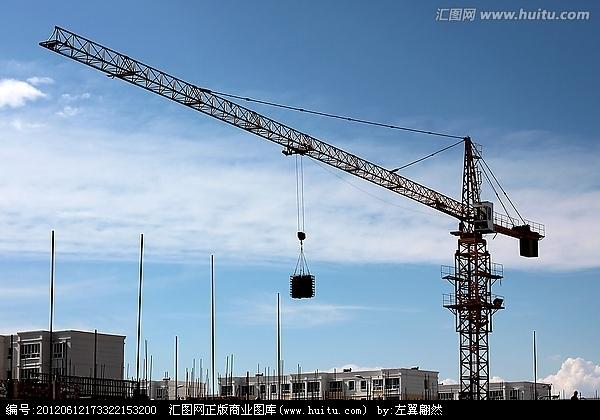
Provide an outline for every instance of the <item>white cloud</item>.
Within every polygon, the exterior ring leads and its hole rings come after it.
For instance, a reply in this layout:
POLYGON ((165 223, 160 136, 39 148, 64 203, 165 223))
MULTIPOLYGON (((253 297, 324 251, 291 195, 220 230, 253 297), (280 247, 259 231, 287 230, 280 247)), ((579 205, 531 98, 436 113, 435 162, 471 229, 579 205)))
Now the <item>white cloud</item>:
POLYGON ((34 76, 36 77, 31 77, 27 79, 27 82, 35 86, 42 84, 53 84, 54 82, 53 78, 47 77, 40 77, 34 76))
POLYGON ((61 110, 55 114, 57 115, 64 118, 72 117, 78 114, 80 110, 80 109, 76 107, 66 106, 61 110))
MULTIPOLYGON (((365 306, 353 305, 345 305, 325 303, 317 303, 313 301, 304 301, 300 302, 292 301, 281 306, 281 317, 282 325, 288 328, 311 328, 320 326, 348 321, 358 316, 361 311, 375 310, 375 308, 365 306)), ((232 302, 230 306, 232 309, 224 315, 238 322, 242 322, 254 325, 272 325, 275 321, 275 316, 276 310, 275 305, 259 303, 265 299, 253 299, 251 300, 240 300, 232 302)))
POLYGON ((84 92, 86 93, 78 94, 72 94, 66 93, 61 95, 61 97, 64 101, 69 102, 88 99, 91 97, 90 93, 84 92))
POLYGON ((43 124, 32 122, 24 121, 20 118, 14 118, 7 123, 16 130, 21 131, 40 128, 43 127, 43 124))
POLYGON ((45 94, 27 82, 11 79, 0 79, 0 109, 7 106, 13 108, 21 107, 28 101, 34 101, 39 98, 45 97, 45 94))
MULTIPOLYGON (((456 385, 460 383, 456 380, 451 378, 447 378, 445 379, 440 381, 440 384, 449 385, 456 385)), ((503 378, 498 376, 494 376, 490 378, 489 382, 492 383, 500 383, 505 382, 507 381, 503 378)))
MULTIPOLYGON (((55 226, 64 250, 83 256, 110 257, 134 257, 138 232, 145 232, 156 256, 181 259, 211 251, 239 261, 291 261, 297 257, 295 184, 292 160, 282 158, 275 147, 243 133, 226 135, 207 129, 194 139, 171 136, 164 128, 126 132, 98 127, 83 127, 60 121, 50 121, 36 137, 8 128, 0 136, 3 146, 0 152, 6 177, 0 189, 3 199, 0 203, 1 253, 45 252, 47 231, 55 226)), ((308 261, 394 263, 451 263, 457 240, 447 233, 457 227, 454 219, 348 175, 337 173, 371 195, 361 192, 315 165, 307 163, 305 179, 307 240, 304 245, 308 261)), ((522 156, 488 159, 525 215, 547 223, 549 236, 540 243, 540 259, 526 259, 518 257, 518 242, 510 238, 488 237, 494 260, 508 266, 530 269, 579 269, 599 266, 600 228, 595 216, 600 212, 600 190, 595 183, 600 177, 600 165, 592 165, 595 153, 571 151, 567 154, 553 154, 535 149, 535 160, 523 151, 522 156), (577 173, 585 166, 587 175, 569 183, 559 179, 561 173, 577 173), (585 238, 573 231, 586 231, 585 238)), ((460 180, 460 162, 439 161, 414 170, 408 175, 452 196, 460 180)), ((77 114, 74 108, 63 112, 64 116, 77 114)), ((402 154, 397 145, 392 153, 402 154)))
POLYGON ((345 305, 309 302, 311 303, 302 302, 302 305, 294 303, 283 306, 281 313, 283 326, 302 328, 309 328, 322 325, 342 322, 355 318, 362 311, 372 310, 368 307, 353 305, 345 305))
MULTIPOLYGON (((54 296, 67 299, 75 299, 88 296, 93 292, 95 296, 109 294, 122 288, 122 284, 111 278, 104 278, 100 280, 83 280, 79 279, 62 283, 60 288, 56 292, 54 296), (113 290, 109 291, 107 285, 113 290)), ((37 301, 44 302, 48 299, 49 293, 49 286, 41 284, 21 286, 4 286, 4 284, 8 284, 12 285, 21 283, 19 280, 8 277, 3 277, 0 287, 0 295, 12 300, 21 300, 26 299, 32 301, 37 301)))
MULTIPOLYGON (((44 251, 45 243, 38 243, 39 233, 45 236, 51 225, 57 227, 63 249, 99 255, 130 254, 128 247, 140 231, 146 231, 150 243, 156 244, 155 252, 164 256, 185 256, 187 252, 203 252, 212 249, 225 255, 254 260, 276 259, 282 256, 293 259, 297 254, 297 240, 295 236, 295 201, 293 171, 291 161, 266 159, 251 148, 247 151, 237 146, 243 140, 205 138, 197 142, 159 138, 147 133, 117 135, 113 132, 83 131, 69 126, 69 131, 48 129, 34 137, 13 133, 4 139, 0 157, 6 159, 10 181, 1 186, 7 197, 0 205, 0 226, 10 227, 13 237, 4 236, 0 246, 3 251, 44 251)), ((359 252, 380 260, 396 259, 404 237, 390 231, 384 220, 390 215, 389 223, 412 222, 414 213, 402 214, 373 200, 357 201, 356 191, 334 179, 326 178, 313 181, 306 197, 316 206, 307 208, 309 229, 307 244, 308 258, 351 261, 359 252), (364 236, 363 245, 347 240, 347 226, 353 226, 355 237, 364 236), (391 245, 384 250, 380 248, 385 241, 391 245)), ((418 251, 417 246, 405 252, 414 256, 418 251)))
POLYGON ((600 365, 587 361, 582 358, 567 358, 562 364, 558 372, 540 380, 541 382, 552 383, 552 393, 557 394, 564 391, 566 397, 570 397, 576 389, 582 398, 594 396, 596 391, 600 390, 600 365))
MULTIPOLYGON (((8 299, 21 299, 44 298, 49 294, 48 287, 30 286, 26 286, 22 287, 0 287, 0 295, 1 295, 8 299)), ((3 279, 3 283, 14 284, 18 282, 3 279)))

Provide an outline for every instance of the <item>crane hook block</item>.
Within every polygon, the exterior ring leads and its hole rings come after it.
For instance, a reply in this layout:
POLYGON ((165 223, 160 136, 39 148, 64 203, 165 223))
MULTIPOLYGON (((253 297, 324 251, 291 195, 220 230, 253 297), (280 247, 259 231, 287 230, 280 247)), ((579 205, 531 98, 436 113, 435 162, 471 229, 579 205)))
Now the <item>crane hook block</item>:
POLYGON ((300 231, 298 233, 297 231, 297 236, 300 241, 304 241, 306 238, 306 234, 304 232, 300 231))

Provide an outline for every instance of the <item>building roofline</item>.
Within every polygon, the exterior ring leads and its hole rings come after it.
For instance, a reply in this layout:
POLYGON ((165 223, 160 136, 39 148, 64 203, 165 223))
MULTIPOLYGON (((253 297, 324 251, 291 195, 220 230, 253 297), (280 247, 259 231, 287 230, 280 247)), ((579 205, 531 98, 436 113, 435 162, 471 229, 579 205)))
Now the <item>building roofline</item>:
MULTIPOLYGON (((538 382, 530 381, 500 381, 498 382, 489 382, 490 385, 494 385, 501 384, 512 386, 513 385, 518 385, 523 384, 532 385, 537 384, 538 386, 542 385, 543 386, 548 386, 552 384, 544 382, 536 381, 538 382)), ((438 387, 444 386, 445 387, 460 387, 460 384, 450 384, 438 383, 438 387)))
MULTIPOLYGON (((356 377, 360 375, 364 376, 367 379, 375 379, 375 376, 384 377, 388 374, 394 375, 411 373, 415 373, 419 372, 423 374, 439 375, 439 371, 434 371, 409 368, 382 368, 384 369, 364 370, 358 370, 349 372, 335 371, 337 372, 327 371, 316 371, 300 372, 300 375, 296 372, 286 373, 281 374, 282 378, 291 377, 293 381, 299 375, 301 379, 305 378, 309 380, 315 378, 320 378, 324 376, 327 376, 331 378, 335 375, 341 379, 350 379, 350 377, 356 377)), ((233 376, 234 379, 241 379, 245 380, 247 376, 233 376)), ((248 375, 251 381, 256 378, 257 374, 248 375)), ((270 377, 277 376, 275 375, 267 375, 270 377)), ((258 376, 263 377, 262 372, 258 376)))
MULTIPOLYGON (((65 330, 57 330, 53 331, 53 334, 62 333, 77 333, 90 334, 94 334, 94 331, 75 330, 71 329, 65 330)), ((23 334, 40 333, 45 333, 50 334, 49 330, 33 330, 29 331, 17 331, 17 335, 23 334)), ((99 332, 96 334, 101 335, 119 337, 126 338, 126 335, 107 333, 99 332)))

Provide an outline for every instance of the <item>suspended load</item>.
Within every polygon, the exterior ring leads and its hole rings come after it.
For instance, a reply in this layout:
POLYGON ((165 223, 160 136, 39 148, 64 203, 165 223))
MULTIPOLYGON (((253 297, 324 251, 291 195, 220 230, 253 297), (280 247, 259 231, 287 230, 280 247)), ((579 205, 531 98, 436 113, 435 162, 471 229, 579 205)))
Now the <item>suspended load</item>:
POLYGON ((290 276, 290 293, 291 297, 296 299, 309 298, 313 298, 315 295, 315 276, 310 274, 303 250, 303 242, 306 237, 304 232, 298 231, 298 237, 300 241, 300 253, 294 274, 290 276))
POLYGON ((297 212, 297 225, 298 227, 297 236, 300 242, 300 252, 294 273, 290 277, 290 293, 291 297, 296 299, 311 298, 315 297, 315 276, 311 275, 307 264, 303 249, 303 241, 307 238, 304 229, 304 194, 303 171, 303 164, 302 155, 296 155, 296 190, 297 212))

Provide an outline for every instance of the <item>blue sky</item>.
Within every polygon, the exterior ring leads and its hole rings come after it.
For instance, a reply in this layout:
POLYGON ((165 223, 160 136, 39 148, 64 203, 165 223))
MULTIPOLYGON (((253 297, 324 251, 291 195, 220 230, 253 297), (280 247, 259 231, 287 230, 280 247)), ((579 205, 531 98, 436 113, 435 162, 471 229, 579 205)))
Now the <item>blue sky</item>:
MULTIPOLYGON (((200 86, 325 111, 426 129, 470 135, 483 146, 484 156, 525 217, 546 224, 548 236, 540 245, 540 259, 519 258, 516 240, 490 237, 493 260, 504 264, 505 279, 495 292, 506 297, 507 310, 496 315, 491 340, 491 376, 517 380, 532 378, 531 345, 533 329, 538 335, 539 373, 569 392, 574 386, 586 393, 600 388, 599 284, 600 210, 599 105, 598 7, 588 2, 486 2, 472 6, 480 10, 588 10, 590 21, 560 22, 437 22, 436 9, 465 5, 443 0, 428 2, 289 1, 155 2, 4 2, 0 23, 0 158, 3 162, 0 183, 0 295, 0 332, 48 327, 49 230, 57 232, 57 326, 127 334, 126 359, 134 369, 138 235, 144 231, 146 246, 143 332, 155 361, 155 373, 173 370, 173 339, 180 335, 180 372, 196 358, 209 359, 209 254, 215 253, 217 262, 218 370, 225 372, 225 355, 235 353, 237 375, 275 364, 275 293, 282 293, 285 371, 339 368, 348 364, 363 367, 417 366, 440 371, 440 379, 458 377, 458 339, 451 314, 442 307, 442 296, 451 286, 440 279, 440 265, 453 263, 455 222, 450 218, 350 176, 306 162, 307 259, 317 278, 317 297, 310 301, 291 301, 287 283, 297 257, 294 165, 272 144, 39 48, 57 24, 200 86)), ((447 145, 447 140, 337 122, 258 106, 264 113, 386 167, 397 167, 447 145)), ((456 149, 405 170, 404 175, 459 199, 462 151, 456 149)), ((484 188, 484 197, 493 201, 493 192, 484 188)))

